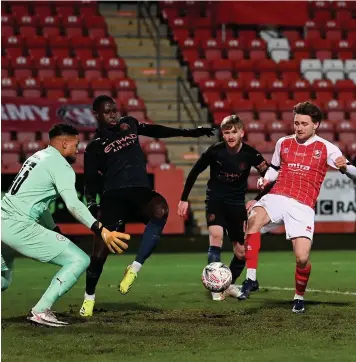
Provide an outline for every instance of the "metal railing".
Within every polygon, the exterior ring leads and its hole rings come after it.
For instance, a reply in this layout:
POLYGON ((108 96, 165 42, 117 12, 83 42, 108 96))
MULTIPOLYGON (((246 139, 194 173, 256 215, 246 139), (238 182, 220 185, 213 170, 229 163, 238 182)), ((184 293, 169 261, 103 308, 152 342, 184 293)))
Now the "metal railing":
POLYGON ((151 13, 150 6, 148 2, 138 1, 137 4, 138 19, 137 26, 137 35, 140 39, 142 36, 142 32, 143 24, 146 28, 146 29, 154 43, 156 50, 156 74, 159 81, 161 77, 161 42, 160 31, 159 27, 156 23, 151 13))

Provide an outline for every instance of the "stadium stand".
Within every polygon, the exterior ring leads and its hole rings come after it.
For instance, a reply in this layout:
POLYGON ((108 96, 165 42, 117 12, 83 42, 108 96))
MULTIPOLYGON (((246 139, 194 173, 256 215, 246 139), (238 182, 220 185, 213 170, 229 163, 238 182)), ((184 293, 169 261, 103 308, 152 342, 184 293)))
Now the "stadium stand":
POLYGON ((191 1, 188 12, 186 3, 164 1, 160 3, 163 19, 166 19, 171 31, 172 40, 179 45, 181 61, 189 66, 192 84, 200 88, 202 102, 209 108, 212 123, 218 125, 226 114, 236 111, 247 124, 247 141, 253 144, 263 141, 273 143, 280 137, 290 132, 291 111, 294 104, 300 101, 310 100, 322 107, 326 120, 320 128, 320 134, 329 140, 336 141, 349 152, 348 144, 356 141, 355 125, 356 81, 356 20, 352 15, 356 8, 352 2, 310 2, 308 6, 308 19, 303 28, 280 28, 275 37, 267 37, 257 26, 248 28, 227 25, 225 35, 221 29, 208 21, 211 4, 191 1))
MULTIPOLYGON (((152 122, 146 118, 146 108, 143 100, 137 97, 136 82, 127 76, 127 69, 124 59, 118 56, 118 51, 115 40, 109 36, 105 19, 99 12, 96 1, 80 1, 72 3, 14 2, 4 2, 2 9, 2 96, 11 97, 23 97, 27 99, 39 99, 60 100, 64 103, 69 100, 84 104, 91 104, 93 98, 101 94, 106 94, 117 100, 120 116, 130 115, 144 122, 152 122)), ((46 139, 39 132, 28 132, 25 138, 21 132, 14 131, 10 132, 2 132, 3 145, 2 170, 15 169, 30 154, 44 147, 46 139)), ((148 150, 147 159, 148 165, 155 167, 161 163, 165 164, 169 161, 166 156, 167 152, 164 143, 160 142, 161 147, 150 153, 150 139, 143 137, 141 141, 148 145, 142 149, 148 150)), ((81 146, 76 169, 82 171, 84 146, 81 146)), ((82 141, 87 142, 94 129, 87 128, 81 136, 82 141)), ((153 149, 157 141, 152 141, 153 149)))

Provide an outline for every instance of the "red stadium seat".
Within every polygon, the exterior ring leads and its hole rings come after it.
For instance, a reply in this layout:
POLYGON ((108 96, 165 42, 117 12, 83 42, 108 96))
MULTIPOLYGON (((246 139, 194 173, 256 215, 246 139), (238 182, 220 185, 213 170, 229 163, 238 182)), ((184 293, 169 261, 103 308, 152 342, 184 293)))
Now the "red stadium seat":
POLYGON ((56 78, 57 68, 57 64, 56 59, 48 57, 42 57, 38 58, 34 58, 34 66, 36 70, 37 68, 37 74, 38 78, 42 79, 49 78, 56 78))
POLYGON ((277 109, 278 109, 277 105, 277 101, 264 99, 264 100, 255 103, 256 110, 258 114, 259 119, 263 122, 275 121, 278 117, 277 116, 277 109))
POLYGON ((4 167, 10 166, 15 163, 19 163, 20 161, 20 145, 15 141, 10 141, 6 142, 1 142, 1 149, 2 155, 1 160, 2 166, 6 166, 4 167))
POLYGON ((204 39, 201 44, 204 51, 205 58, 210 61, 213 61, 220 60, 222 55, 221 50, 222 50, 222 46, 221 42, 215 39, 204 39))
POLYGON ((286 136, 288 133, 288 128, 285 123, 279 121, 275 121, 273 122, 267 123, 267 128, 270 135, 270 137, 271 141, 275 142, 280 138, 286 136))
POLYGON ((51 5, 41 1, 33 1, 32 4, 34 12, 39 18, 42 18, 53 15, 53 13, 51 5))
POLYGON ((266 92, 265 94, 266 88, 266 84, 261 81, 262 80, 256 79, 252 79, 250 82, 246 83, 246 89, 248 93, 248 97, 252 102, 263 100, 266 98, 266 92))
POLYGON ((251 100, 241 99, 232 98, 231 101, 232 108, 235 113, 245 122, 248 122, 254 120, 254 105, 252 101, 251 100))
POLYGON ((227 53, 228 59, 236 61, 238 61, 244 58, 244 52, 245 54, 244 47, 244 46, 241 40, 242 39, 231 39, 227 41, 226 45, 227 49, 227 53))
POLYGON ((78 59, 74 58, 66 57, 60 57, 58 60, 58 68, 60 71, 61 76, 65 78, 74 78, 79 77, 79 63, 78 59))
POLYGON ((272 100, 276 100, 279 102, 289 99, 289 93, 288 82, 279 79, 275 79, 271 81, 270 81, 267 86, 272 100))
POLYGON ((336 126, 336 131, 338 132, 339 140, 342 142, 347 143, 351 143, 356 141, 356 126, 354 123, 346 121, 342 121, 344 122, 337 123, 336 126))
POLYGON ((209 64, 206 60, 200 59, 198 59, 193 62, 190 66, 191 72, 192 70, 193 79, 195 83, 199 83, 200 80, 210 78, 210 68, 209 64))
POLYGON ((293 109, 297 102, 294 100, 287 100, 285 101, 281 101, 278 106, 281 116, 281 119, 284 121, 290 121, 290 122, 294 119, 293 110, 293 109))
POLYGON ((56 99, 65 98, 66 86, 65 80, 61 78, 55 79, 57 78, 45 78, 43 81, 43 87, 45 88, 46 92, 46 97, 52 99, 56 99))
POLYGON ((225 80, 221 81, 221 89, 224 93, 225 91, 226 98, 230 100, 232 104, 234 99, 240 100, 243 98, 244 88, 244 84, 241 80, 237 80, 234 79, 230 80, 225 80))
POLYGON ((334 98, 333 95, 333 91, 334 87, 332 82, 330 80, 326 79, 327 80, 315 80, 312 85, 312 89, 315 93, 315 97, 317 100, 322 102, 327 101, 334 98))
POLYGON ((126 65, 123 59, 121 58, 115 57, 113 58, 104 58, 103 61, 103 65, 105 70, 106 68, 108 78, 112 79, 125 77, 126 73, 126 65))
POLYGON ((81 16, 69 15, 63 15, 62 18, 62 24, 67 36, 70 37, 81 37, 83 32, 82 33, 83 23, 83 19, 81 16))
POLYGON ((248 44, 247 48, 249 49, 249 56, 251 60, 261 60, 266 59, 266 43, 261 39, 252 39, 248 44))
POLYGON ((34 132, 18 132, 17 131, 16 136, 17 141, 21 143, 25 142, 34 141, 36 140, 36 133, 34 132))
POLYGON ((13 60, 12 59, 12 64, 14 71, 14 77, 18 78, 31 77, 33 74, 33 64, 32 60, 28 57, 19 56, 13 60))
POLYGON ((335 128, 333 123, 331 122, 321 122, 319 127, 317 131, 318 135, 323 138, 331 142, 333 142, 335 139, 335 128))
POLYGON ((112 84, 110 80, 111 79, 92 79, 91 84, 91 86, 93 90, 93 97, 96 97, 100 95, 107 95, 111 97, 112 97, 112 84))
POLYGON ((303 79, 299 79, 294 82, 290 83, 290 89, 292 92, 293 99, 297 102, 302 102, 311 99, 311 86, 308 80, 303 79))
POLYGON ((105 20, 102 16, 92 15, 93 16, 88 16, 84 17, 84 27, 86 27, 88 31, 89 36, 104 37, 106 37, 107 33, 107 26, 105 20))
POLYGON ((75 78, 73 79, 69 79, 68 82, 68 88, 70 92, 71 98, 74 100, 81 100, 91 98, 90 91, 90 84, 88 80, 84 79, 75 78))
POLYGON ((89 58, 93 57, 93 41, 91 38, 79 36, 74 36, 69 39, 70 45, 74 51, 77 57, 82 58, 89 58))
POLYGON ((332 100, 326 101, 323 108, 324 108, 328 119, 332 120, 333 122, 336 121, 343 121, 345 118, 345 106, 343 101, 334 99, 332 100))
POLYGON ((15 97, 18 95, 18 86, 17 82, 15 78, 2 78, 1 81, 1 88, 2 96, 15 97))
POLYGON ((146 112, 146 108, 144 102, 141 98, 137 97, 135 98, 129 98, 125 99, 122 103, 123 106, 126 110, 128 115, 138 119, 140 122, 140 120, 145 118, 146 112))
POLYGON ((6 54, 11 57, 14 58, 20 56, 22 56, 24 52, 25 44, 24 39, 20 36, 13 35, 9 36, 6 36, 2 35, 2 47, 6 50, 6 54))
POLYGON ((22 89, 22 93, 23 97, 30 98, 40 98, 42 93, 41 88, 40 81, 35 78, 30 78, 21 79, 19 83, 19 84, 22 89))
POLYGON ((12 15, 8 14, 2 14, 1 17, 1 35, 6 37, 14 35, 15 31, 14 30, 16 22, 12 15))
POLYGON ((38 18, 34 16, 26 15, 20 16, 22 17, 17 18, 17 23, 19 27, 19 33, 24 37, 33 37, 37 35, 38 18))
POLYGON ((228 100, 220 100, 211 104, 209 108, 213 115, 214 119, 214 124, 219 125, 225 117, 231 114, 232 110, 230 103, 228 100))
POLYGON ((227 59, 216 59, 211 62, 211 67, 215 74, 215 78, 218 79, 231 79, 232 77, 233 62, 231 60, 227 59))
POLYGON ((96 58, 88 58, 84 59, 80 59, 81 64, 84 71, 84 77, 88 80, 94 80, 100 78, 102 78, 103 74, 103 69, 102 62, 100 59, 96 58))
POLYGON ((265 125, 261 122, 251 121, 253 122, 246 122, 244 128, 247 135, 248 142, 256 145, 259 142, 264 142, 265 140, 265 125))
POLYGON ((129 98, 136 98, 136 85, 134 80, 129 78, 119 78, 121 79, 116 79, 112 81, 113 88, 115 89, 117 93, 117 97, 120 101, 121 102, 129 98))
POLYGON ((68 17, 74 15, 75 15, 75 9, 72 3, 66 2, 58 2, 56 5, 56 11, 59 16, 64 17, 68 17))
POLYGON ((355 83, 351 80, 337 80, 335 84, 335 87, 337 95, 340 100, 347 101, 351 101, 355 99, 356 99, 355 88, 355 83))
POLYGON ((113 58, 117 57, 117 47, 114 39, 110 36, 106 37, 101 37, 93 38, 93 43, 99 57, 106 58, 113 58))

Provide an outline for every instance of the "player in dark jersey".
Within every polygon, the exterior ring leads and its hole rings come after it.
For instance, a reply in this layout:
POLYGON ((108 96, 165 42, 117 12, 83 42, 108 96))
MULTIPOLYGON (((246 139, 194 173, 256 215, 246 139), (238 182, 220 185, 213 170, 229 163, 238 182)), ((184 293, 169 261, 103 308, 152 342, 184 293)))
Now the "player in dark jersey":
MULTIPOLYGON (((144 222, 146 225, 141 244, 135 260, 126 270, 124 277, 119 286, 120 293, 126 294, 132 285, 142 265, 154 250, 159 240, 168 216, 168 205, 164 197, 151 189, 146 168, 145 156, 139 143, 139 134, 155 138, 180 137, 197 137, 214 135, 212 128, 180 129, 141 123, 134 118, 129 116, 118 119, 116 103, 109 96, 98 96, 93 103, 93 110, 98 123, 98 128, 93 140, 87 145, 84 161, 85 185, 85 196, 87 200, 89 209, 95 216, 100 209, 100 221, 110 230, 124 230, 126 222, 134 220, 144 222), (96 202, 97 194, 102 194, 100 206, 96 202)), ((95 239, 91 262, 86 275, 86 290, 84 303, 80 311, 81 316, 92 316, 95 300, 95 289, 103 269, 108 253, 103 242, 99 239, 95 239)))
MULTIPOLYGON (((223 236, 225 229, 233 245, 234 254, 230 266, 233 278, 232 284, 225 293, 212 293, 212 298, 217 301, 224 300, 226 295, 239 297, 239 289, 233 284, 242 272, 245 266, 244 251, 244 226, 247 219, 247 211, 249 203, 245 206, 245 196, 247 188, 247 180, 249 176, 251 167, 255 167, 262 176, 269 166, 260 153, 252 147, 242 142, 244 134, 243 123, 236 114, 224 118, 221 124, 221 129, 224 141, 216 143, 207 149, 193 167, 187 178, 178 208, 178 213, 182 218, 188 211, 188 196, 199 174, 210 165, 210 178, 207 185, 206 198, 206 217, 209 235, 208 263, 220 262, 220 258, 223 236)), ((256 281, 255 289, 258 289, 258 282, 256 281)))

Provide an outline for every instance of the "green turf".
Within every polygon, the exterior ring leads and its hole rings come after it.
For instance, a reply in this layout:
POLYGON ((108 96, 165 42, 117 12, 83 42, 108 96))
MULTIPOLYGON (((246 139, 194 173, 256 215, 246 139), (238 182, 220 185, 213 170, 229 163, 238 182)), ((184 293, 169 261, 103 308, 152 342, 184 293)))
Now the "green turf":
MULTIPOLYGON (((202 361, 356 361, 356 296, 310 292, 307 296, 309 302, 305 315, 292 315, 290 302, 294 291, 279 291, 263 289, 243 303, 231 298, 223 302, 213 302, 201 285, 200 275, 206 260, 206 254, 159 254, 153 256, 142 270, 130 293, 126 296, 120 295, 116 288, 125 267, 133 258, 129 255, 109 258, 97 291, 97 312, 92 319, 82 320, 78 315, 83 295, 84 278, 54 306, 60 315, 72 323, 69 327, 58 329, 43 327, 35 327, 26 323, 24 317, 48 285, 56 269, 50 265, 41 265, 33 261, 22 259, 16 260, 14 280, 10 289, 2 294, 2 361, 202 361)), ((309 287, 313 289, 356 292, 355 251, 344 252, 314 252, 312 256, 313 268, 309 287)), ((274 253, 262 253, 259 271, 259 278, 261 286, 294 287, 294 259, 292 253, 274 253)), ((222 258, 228 264, 230 255, 226 252, 222 258)))

